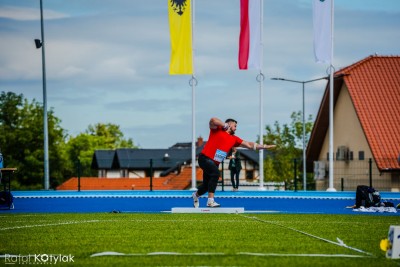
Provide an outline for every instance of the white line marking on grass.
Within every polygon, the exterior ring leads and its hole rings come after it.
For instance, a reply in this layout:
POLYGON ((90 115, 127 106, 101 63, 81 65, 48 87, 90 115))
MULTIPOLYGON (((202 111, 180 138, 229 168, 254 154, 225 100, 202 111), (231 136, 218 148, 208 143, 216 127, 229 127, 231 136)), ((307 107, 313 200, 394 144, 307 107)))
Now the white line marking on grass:
MULTIPOLYGON (((116 219, 110 219, 104 220, 99 219, 95 220, 73 221, 60 222, 56 223, 48 223, 38 224, 28 225, 16 226, 0 228, 0 231, 11 230, 27 228, 52 226, 65 225, 73 224, 86 223, 111 222, 135 222, 133 223, 148 222, 154 223, 157 222, 169 222, 174 223, 189 222, 193 222, 197 223, 200 221, 196 220, 161 220, 139 219, 130 220, 116 219)), ((214 220, 218 222, 231 223, 236 223, 239 221, 237 220, 214 220)), ((18 223, 22 222, 26 223, 26 221, 13 221, 9 220, 11 221, 2 221, 2 223, 18 223)), ((46 222, 46 220, 38 220, 40 221, 35 221, 38 222, 46 222)))
POLYGON ((271 210, 245 210, 244 213, 251 213, 249 214, 254 213, 281 213, 281 211, 271 210))
POLYGON ((135 255, 139 256, 143 254, 129 254, 118 252, 106 251, 108 252, 104 252, 96 253, 89 256, 91 257, 108 256, 137 256, 135 255))
POLYGON ((7 215, 1 215, 0 218, 5 217, 14 218, 18 216, 19 217, 23 217, 30 216, 28 217, 37 216, 45 216, 47 215, 39 214, 11 214, 7 215))
POLYGON ((109 256, 170 256, 168 255, 177 256, 202 256, 206 255, 210 256, 217 255, 225 255, 225 253, 209 253, 205 252, 191 253, 170 252, 160 252, 140 253, 130 253, 110 252, 101 252, 90 255, 90 257, 109 256))
POLYGON ((29 225, 18 226, 10 227, 0 228, 0 231, 12 230, 26 228, 42 227, 51 226, 67 225, 74 224, 87 223, 102 222, 99 220, 88 220, 84 221, 71 221, 56 223, 43 224, 29 225))
MULTIPOLYGON (((281 211, 271 210, 245 210, 242 212, 237 212, 240 213, 248 213, 252 214, 253 213, 281 213, 281 211)), ((183 212, 179 212, 165 211, 161 211, 161 213, 185 213, 183 212)), ((202 212, 198 211, 200 212, 185 212, 188 213, 203 213, 207 214, 207 212, 202 212)), ((130 212, 132 211, 121 211, 121 213, 130 212)), ((229 212, 219 212, 222 213, 231 213, 229 212)), ((235 211, 234 213, 236 213, 235 211)))
POLYGON ((290 253, 286 254, 276 253, 254 253, 248 252, 226 253, 221 253, 215 252, 217 253, 197 252, 191 253, 169 252, 161 252, 139 253, 128 253, 114 252, 110 251, 108 252, 101 252, 90 255, 90 257, 116 256, 205 256, 203 255, 210 256, 230 256, 245 255, 250 256, 273 257, 331 257, 338 258, 336 257, 349 258, 367 258, 372 256, 359 255, 343 254, 296 254, 290 253))
POLYGON ((186 255, 184 256, 191 255, 224 255, 224 253, 209 253, 205 252, 201 253, 188 253, 170 252, 153 252, 145 254, 149 256, 166 255, 186 255))
MULTIPOLYGON (((144 219, 136 219, 132 220, 128 220, 131 222, 199 222, 203 223, 205 221, 194 220, 196 219, 184 220, 171 220, 173 219, 165 220, 154 220, 148 219, 150 220, 144 219)), ((236 223, 240 221, 236 220, 232 220, 216 219, 218 220, 213 220, 213 222, 231 222, 236 223)))
POLYGON ((239 214, 237 214, 243 217, 247 218, 261 222, 270 224, 282 227, 311 237, 330 243, 336 245, 343 247, 362 253, 372 256, 374 255, 372 254, 364 251, 360 249, 355 248, 347 245, 341 240, 338 238, 337 237, 338 242, 336 242, 323 238, 313 235, 303 231, 298 230, 294 228, 282 225, 275 222, 263 220, 256 217, 252 217, 239 214))
POLYGON ((256 253, 244 252, 240 252, 236 254, 238 254, 242 255, 257 256, 271 256, 282 257, 280 256, 289 257, 340 257, 355 258, 359 258, 372 257, 370 256, 359 255, 343 254, 291 254, 271 253, 256 253))

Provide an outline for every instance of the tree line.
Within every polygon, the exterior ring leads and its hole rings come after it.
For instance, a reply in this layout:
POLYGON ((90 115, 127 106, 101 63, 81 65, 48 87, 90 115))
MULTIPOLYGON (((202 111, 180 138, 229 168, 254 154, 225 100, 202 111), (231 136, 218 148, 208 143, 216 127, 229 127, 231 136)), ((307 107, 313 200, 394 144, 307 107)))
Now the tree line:
MULTIPOLYGON (((5 167, 14 167, 18 169, 12 181, 12 189, 43 189, 44 180, 44 146, 43 123, 43 106, 34 99, 30 102, 21 94, 2 91, 0 95, 0 147, 5 167)), ((132 139, 125 138, 119 126, 111 123, 98 123, 90 126, 83 132, 75 136, 69 135, 66 130, 61 127, 61 120, 54 115, 54 109, 49 109, 48 114, 48 129, 50 185, 52 189, 76 174, 78 159, 81 165, 81 176, 97 176, 97 171, 91 169, 91 165, 93 154, 96 149, 136 148, 132 139)))
MULTIPOLYGON (((34 99, 29 102, 23 95, 3 91, 0 95, 0 149, 4 159, 5 167, 14 167, 18 169, 12 182, 12 189, 43 189, 44 163, 43 106, 34 99)), ((83 132, 75 136, 69 135, 66 130, 61 127, 61 120, 55 116, 54 109, 49 109, 48 114, 48 131, 49 153, 50 187, 54 188, 66 180, 77 175, 78 159, 80 164, 81 176, 86 177, 97 176, 97 170, 90 169, 95 149, 137 148, 131 138, 125 138, 119 126, 111 123, 98 123, 90 126, 83 132)), ((302 134, 303 128, 301 111, 291 113, 291 124, 281 124, 277 121, 272 125, 267 125, 265 129, 266 134, 262 137, 264 142, 278 145, 276 150, 266 158, 264 166, 264 176, 266 181, 286 181, 294 176, 293 159, 298 158, 300 163, 302 156, 302 134)), ((310 115, 305 123, 306 127, 306 139, 307 142, 313 126, 312 116, 310 115)))

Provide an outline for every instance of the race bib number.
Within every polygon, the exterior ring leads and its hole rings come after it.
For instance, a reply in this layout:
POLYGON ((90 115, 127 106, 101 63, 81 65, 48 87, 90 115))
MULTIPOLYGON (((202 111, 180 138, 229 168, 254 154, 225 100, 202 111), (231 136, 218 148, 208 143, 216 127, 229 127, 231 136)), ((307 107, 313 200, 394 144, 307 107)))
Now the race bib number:
POLYGON ((225 152, 221 150, 217 149, 213 160, 218 162, 222 162, 226 157, 227 156, 227 152, 225 152))

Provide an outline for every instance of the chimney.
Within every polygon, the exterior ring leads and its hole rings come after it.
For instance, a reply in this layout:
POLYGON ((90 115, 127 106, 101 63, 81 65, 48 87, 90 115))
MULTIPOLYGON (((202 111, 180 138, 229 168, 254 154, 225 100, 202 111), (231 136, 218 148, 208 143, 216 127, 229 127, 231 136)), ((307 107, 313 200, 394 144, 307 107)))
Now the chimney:
POLYGON ((200 135, 197 140, 196 145, 198 147, 202 146, 204 143, 203 139, 200 135))

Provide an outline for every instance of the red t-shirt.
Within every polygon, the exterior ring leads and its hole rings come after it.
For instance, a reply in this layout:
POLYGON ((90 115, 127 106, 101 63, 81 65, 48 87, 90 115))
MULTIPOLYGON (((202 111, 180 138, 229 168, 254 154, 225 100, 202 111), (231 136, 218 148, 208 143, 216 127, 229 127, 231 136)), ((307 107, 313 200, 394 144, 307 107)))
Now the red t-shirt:
POLYGON ((217 165, 224 160, 231 149, 240 145, 243 141, 242 139, 234 135, 231 135, 219 127, 216 129, 211 129, 209 137, 201 153, 213 160, 217 165))

